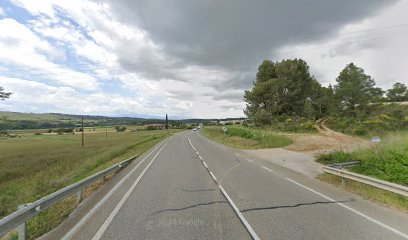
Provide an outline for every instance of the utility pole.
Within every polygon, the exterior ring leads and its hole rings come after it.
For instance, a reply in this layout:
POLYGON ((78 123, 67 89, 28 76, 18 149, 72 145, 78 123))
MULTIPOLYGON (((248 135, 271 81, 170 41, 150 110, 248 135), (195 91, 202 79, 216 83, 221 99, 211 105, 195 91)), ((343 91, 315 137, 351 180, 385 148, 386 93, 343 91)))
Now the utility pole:
POLYGON ((166 123, 165 128, 168 129, 169 128, 168 121, 168 116, 166 112, 166 123))
POLYGON ((82 147, 84 147, 84 120, 83 115, 81 119, 82 127, 82 147))

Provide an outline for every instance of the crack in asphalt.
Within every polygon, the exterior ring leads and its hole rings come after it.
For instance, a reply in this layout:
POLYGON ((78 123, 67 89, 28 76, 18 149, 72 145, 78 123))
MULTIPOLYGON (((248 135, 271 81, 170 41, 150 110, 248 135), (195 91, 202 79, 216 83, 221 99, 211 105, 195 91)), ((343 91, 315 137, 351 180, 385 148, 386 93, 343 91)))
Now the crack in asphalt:
POLYGON ((154 212, 150 215, 155 215, 160 213, 167 212, 180 211, 184 210, 201 206, 205 206, 214 204, 223 203, 229 203, 226 201, 212 201, 214 202, 202 203, 193 205, 181 208, 164 209, 154 212))
POLYGON ((265 207, 253 208, 241 210, 241 212, 245 212, 263 210, 270 210, 284 208, 294 208, 304 206, 314 205, 321 204, 332 204, 337 203, 352 202, 356 200, 352 199, 351 200, 335 201, 319 201, 307 203, 300 203, 292 205, 285 205, 279 206, 265 207))
POLYGON ((189 192, 200 192, 209 191, 213 191, 218 190, 214 188, 210 189, 202 189, 194 190, 184 189, 183 187, 182 191, 189 192))

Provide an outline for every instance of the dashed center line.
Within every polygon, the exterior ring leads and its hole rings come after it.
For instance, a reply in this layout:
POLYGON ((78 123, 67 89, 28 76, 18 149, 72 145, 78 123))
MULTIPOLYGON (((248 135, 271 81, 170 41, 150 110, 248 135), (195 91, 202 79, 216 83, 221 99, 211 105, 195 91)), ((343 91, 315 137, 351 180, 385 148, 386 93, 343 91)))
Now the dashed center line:
POLYGON ((217 181, 217 180, 213 173, 211 171, 209 172, 212 178, 216 181, 217 181))
POLYGON ((191 142, 190 138, 188 136, 188 140, 191 146, 195 151, 196 153, 200 158, 202 162, 207 169, 213 179, 217 185, 220 189, 222 193, 228 201, 231 206, 245 227, 248 231, 252 238, 252 239, 257 240, 261 239, 257 236, 257 234, 256 233, 245 218, 238 208, 232 200, 228 194, 224 189, 218 182, 214 174, 209 170, 208 165, 204 162, 199 154, 196 150, 196 149, 191 142))
POLYGON ((264 166, 261 167, 268 171, 272 173, 274 173, 274 171, 264 166))

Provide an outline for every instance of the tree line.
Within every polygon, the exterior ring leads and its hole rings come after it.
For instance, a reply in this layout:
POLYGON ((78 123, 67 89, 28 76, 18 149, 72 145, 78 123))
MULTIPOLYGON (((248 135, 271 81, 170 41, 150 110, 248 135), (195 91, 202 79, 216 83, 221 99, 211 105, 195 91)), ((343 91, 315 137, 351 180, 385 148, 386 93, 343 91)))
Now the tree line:
POLYGON ((367 106, 373 103, 384 102, 397 102, 408 101, 408 92, 407 87, 402 83, 396 83, 387 91, 375 86, 375 82, 373 78, 365 73, 363 69, 352 63, 345 66, 336 79, 336 83, 327 87, 322 86, 310 73, 310 69, 307 63, 301 59, 289 59, 275 62, 268 60, 263 61, 259 68, 251 90, 245 91, 244 98, 246 105, 245 114, 260 124, 268 124, 278 117, 283 116, 298 116, 310 119, 316 119, 331 115, 336 115, 344 117, 355 117, 367 113, 367 106))

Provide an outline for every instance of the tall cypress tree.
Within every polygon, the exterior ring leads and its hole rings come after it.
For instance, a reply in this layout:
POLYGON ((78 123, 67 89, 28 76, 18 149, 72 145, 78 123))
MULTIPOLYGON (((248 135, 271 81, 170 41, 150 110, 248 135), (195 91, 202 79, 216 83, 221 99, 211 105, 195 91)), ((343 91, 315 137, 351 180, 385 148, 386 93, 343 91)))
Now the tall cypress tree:
POLYGON ((166 121, 165 128, 168 129, 169 128, 168 123, 168 116, 166 113, 166 121))

